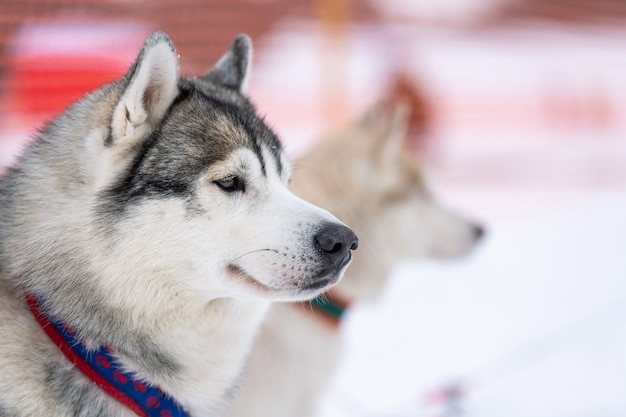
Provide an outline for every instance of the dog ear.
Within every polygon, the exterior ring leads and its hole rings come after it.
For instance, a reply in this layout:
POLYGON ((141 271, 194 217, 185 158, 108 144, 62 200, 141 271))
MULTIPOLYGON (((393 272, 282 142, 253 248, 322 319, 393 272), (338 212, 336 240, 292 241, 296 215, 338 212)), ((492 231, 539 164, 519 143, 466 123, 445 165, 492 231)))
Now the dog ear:
POLYGON ((407 137, 410 112, 410 104, 402 100, 391 104, 391 114, 387 114, 386 117, 379 119, 378 142, 375 146, 375 151, 380 157, 382 161, 396 163, 402 151, 407 137))
POLYGON ((117 141, 122 143, 136 140, 145 137, 162 119, 178 94, 178 81, 179 73, 177 55, 173 44, 168 35, 162 32, 156 32, 145 42, 134 64, 124 78, 127 84, 125 89, 114 111, 112 121, 112 134, 114 143, 117 141))
POLYGON ((409 123, 409 119, 411 111, 411 104, 407 101, 401 100, 394 104, 391 116, 387 124, 387 129, 389 140, 394 140, 400 142, 404 142, 408 132, 409 123))
POLYGON ((387 103, 383 100, 378 100, 370 105, 370 106, 361 117, 357 122, 358 126, 364 129, 371 130, 376 129, 380 129, 387 121, 389 117, 389 112, 387 103))
POLYGON ((209 82, 217 84, 236 91, 244 94, 248 78, 250 64, 252 60, 252 43, 250 38, 244 34, 240 34, 233 42, 230 49, 202 79, 209 82))

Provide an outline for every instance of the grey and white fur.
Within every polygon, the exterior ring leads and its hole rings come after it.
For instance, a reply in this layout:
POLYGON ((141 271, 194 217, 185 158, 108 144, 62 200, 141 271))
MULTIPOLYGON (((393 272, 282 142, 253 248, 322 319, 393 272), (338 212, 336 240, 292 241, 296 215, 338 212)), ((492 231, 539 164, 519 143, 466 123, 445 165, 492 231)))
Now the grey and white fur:
POLYGON ((180 403, 192 417, 219 415, 234 390, 256 332, 271 302, 311 299, 335 284, 344 272, 358 241, 354 233, 329 213, 298 198, 286 189, 291 170, 277 136, 266 126, 244 94, 251 58, 251 41, 241 34, 226 54, 206 75, 196 78, 180 78, 175 48, 167 34, 156 32, 147 41, 125 77, 86 96, 45 127, 16 165, 0 181, 0 416, 134 416, 75 368, 40 328, 23 299, 26 292, 37 294, 47 315, 72 327, 88 346, 109 345, 124 368, 149 383, 158 386, 180 403))

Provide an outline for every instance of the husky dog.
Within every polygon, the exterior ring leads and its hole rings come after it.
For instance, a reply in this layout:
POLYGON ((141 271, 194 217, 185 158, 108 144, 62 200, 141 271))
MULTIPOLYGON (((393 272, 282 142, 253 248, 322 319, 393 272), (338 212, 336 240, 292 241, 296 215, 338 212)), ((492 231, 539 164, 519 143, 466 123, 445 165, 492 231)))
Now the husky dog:
POLYGON ((10 169, 0 185, 0 416, 78 416, 185 415, 195 417, 218 415, 231 395, 256 333, 271 301, 305 300, 319 295, 340 279, 357 245, 356 235, 329 213, 302 200, 287 190, 291 170, 277 136, 265 125, 243 93, 251 57, 251 42, 245 34, 236 38, 230 50, 206 75, 196 78, 179 78, 177 54, 167 34, 156 32, 146 42, 126 76, 88 95, 43 129, 16 167, 10 169), (131 397, 156 391, 160 395, 146 398, 131 397), (165 402, 173 403, 175 410, 157 408, 165 402))
POLYGON ((318 402, 338 363, 341 347, 337 324, 342 311, 352 302, 371 301, 376 299, 390 274, 392 265, 400 260, 410 258, 453 259, 468 253, 484 233, 481 227, 443 208, 433 197, 426 186, 420 166, 405 144, 408 108, 400 103, 391 113, 377 106, 360 123, 333 137, 321 141, 296 164, 291 188, 296 194, 330 210, 354 229, 362 239, 361 252, 367 251, 353 262, 341 283, 325 295, 326 299, 318 302, 273 306, 254 345, 245 380, 227 415, 234 417, 309 417, 314 415, 318 402))

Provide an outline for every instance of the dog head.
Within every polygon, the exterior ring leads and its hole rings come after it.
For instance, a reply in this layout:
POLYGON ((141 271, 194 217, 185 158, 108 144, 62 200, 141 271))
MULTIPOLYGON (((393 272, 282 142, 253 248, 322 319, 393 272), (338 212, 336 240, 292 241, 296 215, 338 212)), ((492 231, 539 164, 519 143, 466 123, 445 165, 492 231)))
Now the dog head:
POLYGON ((391 266, 398 261, 408 259, 457 259, 468 253, 480 239, 484 232, 480 226, 442 206, 431 193, 426 184, 423 171, 413 152, 405 144, 409 110, 405 104, 397 104, 391 112, 376 105, 360 122, 338 134, 323 140, 298 162, 291 188, 300 196, 331 211, 343 220, 347 221, 363 239, 362 251, 367 252, 352 265, 347 278, 342 284, 342 288, 349 288, 353 296, 375 297, 389 274, 391 266))
MULTIPOLYGON (((67 248, 79 246, 72 257, 80 259, 82 269, 100 277, 99 282, 119 292, 132 292, 140 275, 143 288, 173 288, 209 299, 219 297, 247 297, 274 300, 296 300, 314 297, 339 280, 351 259, 351 251, 357 247, 356 234, 329 213, 293 195, 287 188, 291 172, 280 141, 257 115, 253 106, 243 94, 251 60, 251 42, 247 36, 239 36, 221 60, 204 77, 179 78, 177 55, 169 36, 159 32, 148 39, 132 67, 122 79, 92 94, 74 106, 47 129, 48 136, 57 136, 59 144, 35 144, 35 153, 53 153, 39 163, 37 182, 41 192, 51 196, 44 228, 49 234, 38 239, 54 239, 60 257, 50 265, 68 260, 67 248)), ((54 248, 46 256, 55 257, 54 248)))

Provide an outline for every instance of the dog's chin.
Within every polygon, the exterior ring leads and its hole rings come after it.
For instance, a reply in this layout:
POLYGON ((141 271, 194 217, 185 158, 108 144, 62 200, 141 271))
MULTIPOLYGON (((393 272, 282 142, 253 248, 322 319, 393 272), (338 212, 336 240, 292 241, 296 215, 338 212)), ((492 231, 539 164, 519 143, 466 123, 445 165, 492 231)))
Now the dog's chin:
POLYGON ((342 277, 345 270, 345 266, 332 273, 312 278, 303 285, 277 288, 265 284, 260 282, 240 267, 231 264, 227 268, 230 274, 234 276, 242 282, 255 296, 275 302, 280 302, 303 301, 312 299, 327 291, 337 283, 342 277))
POLYGON ((320 279, 319 278, 304 286, 299 287, 292 290, 287 299, 281 301, 303 301, 312 299, 331 289, 340 279, 343 273, 336 273, 320 279))

